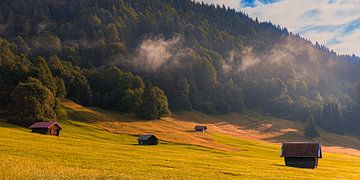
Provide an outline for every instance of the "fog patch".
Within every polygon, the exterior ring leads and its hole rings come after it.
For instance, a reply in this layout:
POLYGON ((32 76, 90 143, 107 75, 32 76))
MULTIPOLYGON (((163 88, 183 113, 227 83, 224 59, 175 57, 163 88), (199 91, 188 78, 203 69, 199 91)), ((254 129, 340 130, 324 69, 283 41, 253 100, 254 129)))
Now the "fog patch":
POLYGON ((246 47, 241 51, 236 51, 234 50, 229 52, 229 56, 226 60, 223 66, 223 69, 225 73, 227 73, 231 71, 240 72, 247 70, 255 66, 259 63, 261 62, 259 57, 255 55, 252 48, 250 47, 246 47))
POLYGON ((143 41, 140 45, 138 49, 137 55, 133 58, 132 63, 138 70, 148 72, 154 72, 160 69, 161 68, 172 59, 175 55, 179 56, 176 52, 176 48, 180 40, 180 36, 170 39, 166 40, 163 38, 148 39, 143 41))

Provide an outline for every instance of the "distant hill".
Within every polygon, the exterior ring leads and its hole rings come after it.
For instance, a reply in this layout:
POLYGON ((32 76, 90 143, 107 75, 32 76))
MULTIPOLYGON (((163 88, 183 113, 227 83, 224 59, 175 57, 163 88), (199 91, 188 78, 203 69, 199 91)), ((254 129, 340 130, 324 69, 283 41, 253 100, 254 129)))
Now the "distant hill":
POLYGON ((134 114, 143 119, 158 119, 169 115, 169 111, 198 111, 209 114, 219 114, 240 113, 248 109, 272 116, 297 121, 308 121, 309 117, 314 117, 317 126, 327 131, 339 134, 358 134, 360 125, 358 120, 359 110, 359 98, 358 78, 360 74, 359 58, 355 56, 339 55, 326 47, 310 41, 290 32, 286 28, 252 19, 245 14, 225 7, 192 2, 191 0, 161 0, 143 1, 121 0, 81 0, 77 1, 65 0, 58 1, 44 0, 5 0, 0 2, 0 52, 0 100, 1 114, 15 124, 25 125, 38 120, 46 121, 56 118, 57 105, 66 98, 87 106, 93 106, 124 113, 134 114))

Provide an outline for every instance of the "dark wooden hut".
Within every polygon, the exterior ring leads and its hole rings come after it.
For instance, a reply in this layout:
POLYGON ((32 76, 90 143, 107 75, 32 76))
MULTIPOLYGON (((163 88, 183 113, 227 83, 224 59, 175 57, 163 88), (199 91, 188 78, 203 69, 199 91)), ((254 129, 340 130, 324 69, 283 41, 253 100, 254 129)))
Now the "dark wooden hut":
POLYGON ((138 137, 138 141, 139 145, 156 145, 158 144, 158 140, 156 136, 154 135, 141 135, 138 137))
POLYGON ((195 128, 195 132, 206 132, 207 131, 207 127, 205 126, 195 126, 194 130, 195 128))
POLYGON ((281 157, 284 157, 285 161, 285 165, 288 166, 304 168, 316 168, 318 164, 318 159, 322 157, 321 144, 317 142, 283 142, 282 145, 281 153, 281 157))
POLYGON ((63 128, 56 122, 37 122, 35 123, 28 128, 31 128, 33 133, 38 133, 51 135, 58 136, 60 135, 60 130, 63 128))

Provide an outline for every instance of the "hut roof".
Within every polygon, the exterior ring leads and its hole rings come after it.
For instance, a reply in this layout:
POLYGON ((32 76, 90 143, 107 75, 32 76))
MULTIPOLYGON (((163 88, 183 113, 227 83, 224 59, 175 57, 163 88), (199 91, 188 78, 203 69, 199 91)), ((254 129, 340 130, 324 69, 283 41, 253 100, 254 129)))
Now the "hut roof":
POLYGON ((281 157, 315 157, 322 158, 322 154, 321 147, 320 143, 316 142, 283 142, 282 145, 281 157))
POLYGON ((199 125, 195 126, 195 129, 207 129, 207 127, 205 126, 197 126, 199 125))
POLYGON ((138 138, 138 140, 147 140, 151 138, 151 137, 155 137, 156 139, 156 136, 151 134, 147 135, 140 135, 138 138))
POLYGON ((35 123, 28 128, 30 128, 34 129, 35 128, 48 128, 54 125, 56 125, 61 129, 63 128, 56 122, 37 122, 35 123))

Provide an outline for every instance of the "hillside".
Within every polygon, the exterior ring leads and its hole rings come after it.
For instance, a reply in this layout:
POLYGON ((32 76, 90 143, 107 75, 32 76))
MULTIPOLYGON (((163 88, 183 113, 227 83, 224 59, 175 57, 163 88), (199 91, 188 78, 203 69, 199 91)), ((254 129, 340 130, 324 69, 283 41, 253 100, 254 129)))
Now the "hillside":
POLYGON ((303 131, 304 127, 304 123, 300 122, 296 122, 259 115, 258 113, 249 112, 244 114, 214 115, 208 115, 197 112, 186 112, 179 114, 173 114, 169 117, 163 118, 159 120, 148 121, 137 118, 131 115, 126 115, 94 108, 90 109, 81 106, 72 102, 64 102, 61 113, 62 119, 70 119, 89 123, 96 127, 118 134, 126 134, 135 135, 148 133, 157 135, 161 140, 178 143, 196 145, 209 148, 215 148, 221 150, 230 151, 233 149, 218 143, 208 136, 210 134, 225 134, 243 139, 260 141, 274 143, 279 143, 283 141, 320 141, 324 147, 325 151, 345 154, 356 155, 360 156, 360 138, 352 136, 344 136, 331 133, 324 131, 320 131, 320 138, 311 139, 305 136, 303 131), (194 125, 207 125, 209 129, 208 133, 196 133, 192 132, 194 125))
POLYGON ((254 111, 274 117, 296 121, 309 121, 326 131, 343 135, 359 134, 360 94, 359 81, 360 69, 359 58, 355 56, 339 55, 326 47, 306 39, 270 22, 260 22, 243 13, 221 6, 209 5, 188 0, 154 0, 150 1, 112 0, 103 1, 89 0, 72 1, 68 0, 55 1, 43 0, 5 0, 0 2, 0 108, 1 116, 21 125, 26 126, 38 120, 47 121, 55 118, 55 111, 59 102, 69 99, 79 104, 124 113, 134 114, 141 119, 157 119, 168 116, 170 111, 195 111, 207 114, 227 114, 240 113, 246 110, 254 111))
MULTIPOLYGON (((274 124, 273 128, 255 128, 260 124, 252 124, 246 121, 246 116, 237 115, 223 116, 223 119, 244 118, 243 124, 233 124, 221 123, 218 116, 212 117, 198 113, 187 113, 153 122, 140 121, 130 116, 107 112, 97 109, 88 109, 72 103, 66 102, 62 111, 61 124, 64 128, 59 138, 32 133, 27 129, 0 122, 0 176, 4 176, 21 179, 25 176, 31 179, 44 179, 55 178, 60 179, 77 178, 153 179, 166 178, 179 179, 196 177, 200 179, 217 178, 227 179, 242 178, 262 179, 266 177, 270 179, 292 179, 296 178, 317 179, 358 179, 360 172, 360 158, 355 156, 332 153, 325 149, 324 158, 320 160, 319 166, 316 170, 292 168, 283 165, 283 159, 279 157, 279 145, 267 142, 259 135, 270 137, 292 122, 282 120, 266 119, 267 123, 274 124), (153 132, 160 136, 161 142, 156 146, 138 146, 135 134, 144 132, 153 132), (209 133, 203 134, 197 134, 190 131, 194 123, 203 123, 209 125, 209 133), (255 130, 251 133, 246 132, 251 125, 255 130), (229 127, 237 127, 236 132, 229 127)), ((331 139, 338 135, 328 134, 322 134, 322 137, 331 139)), ((343 137, 342 143, 351 142, 348 137, 343 137)), ((252 116, 247 118, 258 119, 258 123, 263 121, 257 117, 252 116)), ((299 136, 290 136, 296 138, 302 138, 299 136)))

